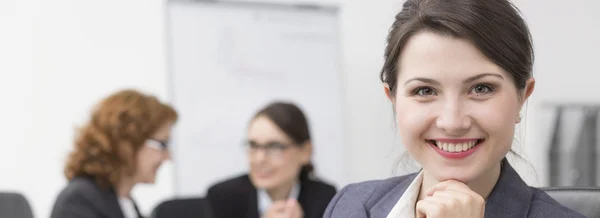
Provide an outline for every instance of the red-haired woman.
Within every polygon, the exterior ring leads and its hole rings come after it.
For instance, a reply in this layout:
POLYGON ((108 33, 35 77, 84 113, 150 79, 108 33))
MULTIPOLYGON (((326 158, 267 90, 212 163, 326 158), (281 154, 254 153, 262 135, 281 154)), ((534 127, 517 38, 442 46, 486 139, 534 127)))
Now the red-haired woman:
POLYGON ((59 195, 52 211, 51 218, 73 218, 77 217, 96 218, 142 218, 135 203, 130 195, 132 188, 138 183, 154 183, 156 174, 158 169, 164 161, 170 159, 168 148, 168 143, 172 127, 177 119, 177 112, 170 106, 161 102, 155 97, 132 90, 124 90, 113 94, 101 101, 91 115, 89 122, 81 129, 74 142, 74 148, 67 161, 65 168, 65 175, 69 182, 59 195))

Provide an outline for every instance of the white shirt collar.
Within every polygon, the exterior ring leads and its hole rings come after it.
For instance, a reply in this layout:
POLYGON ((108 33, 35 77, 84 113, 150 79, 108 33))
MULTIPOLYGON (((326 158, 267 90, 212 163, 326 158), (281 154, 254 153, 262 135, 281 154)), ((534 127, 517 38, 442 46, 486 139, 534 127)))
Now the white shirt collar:
POLYGON ((135 208, 135 206, 133 202, 130 198, 122 198, 122 197, 118 199, 119 203, 120 204, 122 213, 125 218, 136 218, 138 217, 137 212, 135 208))
MULTIPOLYGON (((272 201, 272 200, 266 191, 267 190, 261 189, 257 189, 259 215, 261 215, 265 212, 266 212, 273 202, 272 201)), ((295 183, 290 192, 289 198, 291 198, 298 199, 300 191, 300 185, 299 183, 295 183)))
POLYGON ((423 178, 423 171, 421 171, 412 182, 401 197, 397 202, 388 215, 387 218, 415 218, 415 206, 417 202, 423 178))

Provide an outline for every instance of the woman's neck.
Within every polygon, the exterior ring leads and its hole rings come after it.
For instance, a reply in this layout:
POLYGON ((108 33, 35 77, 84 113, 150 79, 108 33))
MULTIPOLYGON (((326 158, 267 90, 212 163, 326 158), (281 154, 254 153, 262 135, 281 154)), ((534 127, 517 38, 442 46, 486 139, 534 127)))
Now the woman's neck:
MULTIPOLYGON (((487 199, 492 190, 496 184, 500 175, 501 167, 501 163, 499 163, 487 172, 483 174, 479 177, 469 182, 467 185, 471 190, 477 193, 485 199, 487 199)), ((431 175, 424 171, 423 180, 420 190, 418 200, 422 200, 426 197, 425 195, 428 190, 435 185, 440 182, 434 179, 431 175)))
POLYGON ((130 194, 135 184, 135 183, 132 178, 127 177, 123 177, 116 186, 115 189, 116 193, 119 198, 129 198, 130 196, 130 194))
POLYGON ((279 201, 280 200, 284 200, 288 198, 291 192, 294 185, 295 185, 295 181, 292 181, 294 182, 284 184, 280 186, 272 188, 273 189, 267 189, 266 191, 273 202, 279 201))

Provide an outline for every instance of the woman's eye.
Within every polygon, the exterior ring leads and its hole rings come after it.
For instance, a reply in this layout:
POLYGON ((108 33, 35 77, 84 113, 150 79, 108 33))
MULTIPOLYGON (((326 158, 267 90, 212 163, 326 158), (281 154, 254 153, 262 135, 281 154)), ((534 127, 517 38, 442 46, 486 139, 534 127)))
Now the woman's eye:
POLYGON ((477 95, 487 94, 493 92, 494 90, 492 86, 485 84, 479 84, 475 86, 474 86, 471 92, 477 95))
POLYGON ((425 96, 431 95, 435 95, 437 93, 432 88, 428 87, 422 87, 414 90, 414 95, 425 96))

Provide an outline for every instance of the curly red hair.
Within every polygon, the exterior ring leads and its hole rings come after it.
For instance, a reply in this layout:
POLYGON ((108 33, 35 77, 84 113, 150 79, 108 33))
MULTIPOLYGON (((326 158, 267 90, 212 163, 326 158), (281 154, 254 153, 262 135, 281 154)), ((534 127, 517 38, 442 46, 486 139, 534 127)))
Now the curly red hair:
POLYGON ((106 188, 115 186, 123 175, 132 175, 135 170, 136 155, 147 139, 151 137, 160 128, 170 122, 176 122, 178 116, 176 111, 170 106, 159 101, 156 97, 144 94, 134 90, 123 90, 109 96, 100 102, 92 113, 90 121, 79 130, 74 142, 74 149, 69 156, 65 168, 65 177, 71 181, 74 177, 83 176, 94 178, 99 185, 106 188))

